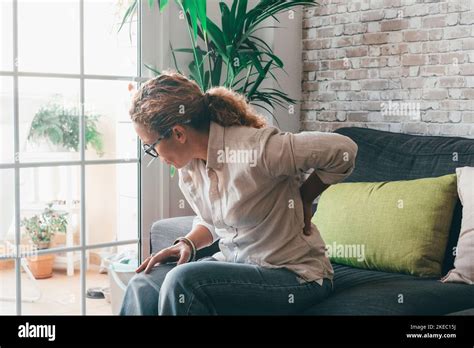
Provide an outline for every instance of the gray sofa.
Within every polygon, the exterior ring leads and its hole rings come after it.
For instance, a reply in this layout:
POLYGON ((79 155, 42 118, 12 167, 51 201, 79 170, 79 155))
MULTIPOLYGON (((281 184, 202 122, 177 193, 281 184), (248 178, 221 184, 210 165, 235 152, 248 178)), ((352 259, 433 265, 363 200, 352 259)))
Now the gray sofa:
MULTIPOLYGON (((429 278, 421 278, 405 274, 391 273, 354 268, 333 263, 335 274, 334 282, 335 291, 329 298, 315 306, 307 309, 302 315, 474 315, 474 286, 464 284, 442 283, 437 279, 429 278), (403 303, 398 300, 403 296, 403 303)), ((474 166, 474 140, 462 138, 408 135, 355 127, 339 128, 336 132, 348 136, 356 142, 359 148, 355 171, 344 182, 360 182, 405 180, 439 176, 455 172, 455 167, 474 166)), ((166 219, 158 221, 153 225, 151 233, 151 248, 154 253, 170 245, 176 238, 190 232, 193 216, 166 219)), ((454 257, 452 251, 458 240, 462 215, 462 208, 459 200, 456 205, 443 265, 443 274, 453 267, 454 257)), ((208 256, 217 251, 218 246, 215 244, 199 251, 198 258, 208 256)))

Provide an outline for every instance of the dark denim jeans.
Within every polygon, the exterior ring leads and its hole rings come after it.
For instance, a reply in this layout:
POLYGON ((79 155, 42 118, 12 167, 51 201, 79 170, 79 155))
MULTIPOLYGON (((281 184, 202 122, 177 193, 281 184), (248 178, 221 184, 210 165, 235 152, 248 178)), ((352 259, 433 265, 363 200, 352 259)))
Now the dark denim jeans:
POLYGON ((293 272, 283 268, 275 269, 240 263, 221 262, 209 257, 197 261, 176 266, 176 262, 157 266, 149 274, 139 273, 132 278, 127 288, 121 310, 119 315, 283 315, 300 314, 306 309, 323 300, 331 294, 333 289, 332 281, 325 278, 322 286, 315 282, 309 282, 301 283, 293 272))

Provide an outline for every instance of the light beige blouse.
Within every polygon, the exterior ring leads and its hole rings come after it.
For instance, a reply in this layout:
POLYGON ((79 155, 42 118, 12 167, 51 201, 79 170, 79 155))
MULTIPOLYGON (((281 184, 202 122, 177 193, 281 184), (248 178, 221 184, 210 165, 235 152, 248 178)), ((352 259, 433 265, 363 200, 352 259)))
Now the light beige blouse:
POLYGON ((215 240, 219 239, 220 251, 212 256, 221 261, 256 264, 263 267, 286 268, 295 272, 301 282, 316 281, 321 284, 323 278, 333 279, 334 272, 326 253, 325 244, 313 223, 310 237, 303 234, 304 223, 303 206, 299 190, 303 176, 313 169, 325 184, 336 184, 352 173, 358 147, 350 138, 339 134, 313 131, 294 134, 271 127, 260 129, 242 126, 223 127, 211 121, 208 146, 207 161, 195 159, 179 170, 179 186, 188 202, 196 214, 193 225, 199 224, 207 227, 215 240))

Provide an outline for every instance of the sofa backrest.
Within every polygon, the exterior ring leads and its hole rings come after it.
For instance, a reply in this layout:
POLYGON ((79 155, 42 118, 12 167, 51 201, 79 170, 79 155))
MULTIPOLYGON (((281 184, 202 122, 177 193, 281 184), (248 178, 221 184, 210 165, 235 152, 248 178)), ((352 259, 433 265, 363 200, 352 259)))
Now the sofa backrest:
MULTIPOLYGON (((355 170, 344 182, 369 182, 407 180, 429 177, 435 177, 455 173, 456 167, 474 166, 474 139, 455 137, 429 136, 403 134, 357 127, 338 128, 335 132, 349 137, 358 144, 358 149, 355 170)), ((460 231, 462 215, 462 207, 459 199, 455 208, 443 265, 443 275, 453 267, 454 260, 453 249, 457 244, 460 231)))

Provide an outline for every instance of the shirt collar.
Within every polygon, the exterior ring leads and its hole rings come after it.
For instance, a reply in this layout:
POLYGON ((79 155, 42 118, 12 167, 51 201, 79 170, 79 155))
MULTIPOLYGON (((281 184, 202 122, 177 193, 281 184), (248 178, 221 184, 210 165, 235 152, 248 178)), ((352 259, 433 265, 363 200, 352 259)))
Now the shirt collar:
POLYGON ((206 169, 212 168, 213 169, 220 169, 223 164, 217 161, 219 152, 219 150, 223 151, 224 145, 224 139, 225 127, 224 127, 213 121, 211 121, 210 126, 208 144, 207 154, 206 169))

